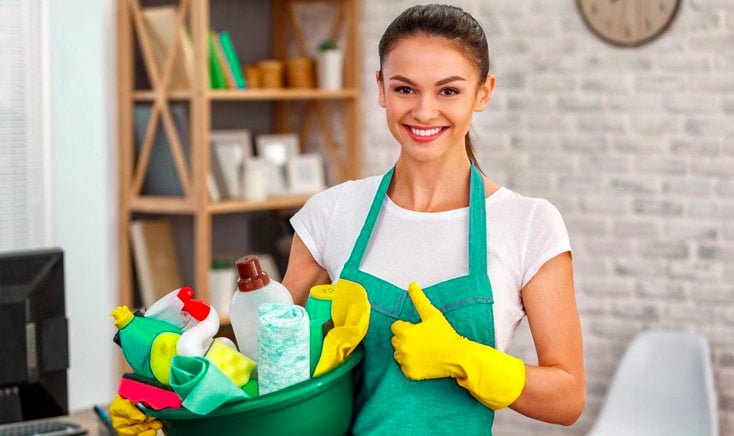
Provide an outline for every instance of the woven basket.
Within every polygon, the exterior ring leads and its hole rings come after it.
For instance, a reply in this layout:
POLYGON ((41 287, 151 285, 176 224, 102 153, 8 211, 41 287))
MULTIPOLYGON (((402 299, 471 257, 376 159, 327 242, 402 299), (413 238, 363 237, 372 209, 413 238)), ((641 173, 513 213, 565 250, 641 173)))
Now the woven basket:
POLYGON ((247 83, 247 88, 262 88, 261 77, 261 73, 259 67, 256 65, 245 65, 243 68, 243 74, 247 83))
POLYGON ((257 63, 260 74, 262 88, 283 88, 283 62, 277 60, 273 60, 264 60, 257 63))
POLYGON ((315 87, 315 79, 314 62, 311 58, 303 57, 299 57, 297 58, 291 58, 286 60, 286 82, 288 88, 310 89, 315 87))

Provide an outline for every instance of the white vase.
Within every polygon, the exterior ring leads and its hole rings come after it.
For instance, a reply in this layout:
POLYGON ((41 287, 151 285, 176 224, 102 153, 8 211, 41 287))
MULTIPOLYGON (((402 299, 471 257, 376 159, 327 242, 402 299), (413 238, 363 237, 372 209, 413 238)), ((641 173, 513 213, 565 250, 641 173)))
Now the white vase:
POLYGON ((269 162, 261 158, 249 158, 245 163, 242 175, 242 199, 249 201, 256 201, 265 200, 268 195, 268 174, 269 162))
POLYGON ((234 267, 223 269, 214 269, 210 270, 209 279, 209 303, 220 315, 225 317, 229 316, 230 308, 230 304, 235 282, 236 284, 236 274, 234 267))
POLYGON ((331 49, 329 50, 321 51, 318 56, 318 66, 317 64, 318 82, 319 88, 325 90, 340 90, 343 86, 343 52, 339 49, 331 49))

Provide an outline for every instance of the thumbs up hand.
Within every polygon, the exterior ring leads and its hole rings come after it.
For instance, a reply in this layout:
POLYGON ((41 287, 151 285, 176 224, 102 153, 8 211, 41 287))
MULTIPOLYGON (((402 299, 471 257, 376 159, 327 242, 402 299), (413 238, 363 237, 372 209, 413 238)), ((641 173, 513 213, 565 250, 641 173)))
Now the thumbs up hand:
POLYGON ((406 377, 415 380, 455 377, 459 368, 451 363, 455 354, 454 350, 463 339, 453 328, 440 310, 433 306, 418 284, 413 282, 409 284, 408 292, 421 321, 415 324, 404 321, 395 321, 390 328, 394 336, 391 341, 395 351, 394 357, 406 377))
POLYGON ((391 341, 394 348, 394 357, 406 377, 413 380, 420 380, 450 377, 456 379, 457 384, 468 391, 472 396, 487 407, 497 410, 512 404, 522 393, 526 379, 526 369, 523 361, 487 345, 472 341, 459 335, 440 311, 432 305, 420 287, 415 283, 410 283, 408 293, 422 321, 415 324, 403 321, 395 321, 390 328, 394 336, 391 341))

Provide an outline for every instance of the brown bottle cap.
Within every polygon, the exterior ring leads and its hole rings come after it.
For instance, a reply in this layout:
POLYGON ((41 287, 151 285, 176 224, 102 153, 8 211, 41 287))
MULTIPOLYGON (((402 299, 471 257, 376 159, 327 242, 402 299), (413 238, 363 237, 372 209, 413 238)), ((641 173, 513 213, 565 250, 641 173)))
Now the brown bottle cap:
POLYGON ((258 257, 253 255, 248 255, 237 260, 236 265, 239 277, 237 283, 239 291, 253 291, 262 288, 268 284, 270 280, 266 272, 262 270, 258 257))

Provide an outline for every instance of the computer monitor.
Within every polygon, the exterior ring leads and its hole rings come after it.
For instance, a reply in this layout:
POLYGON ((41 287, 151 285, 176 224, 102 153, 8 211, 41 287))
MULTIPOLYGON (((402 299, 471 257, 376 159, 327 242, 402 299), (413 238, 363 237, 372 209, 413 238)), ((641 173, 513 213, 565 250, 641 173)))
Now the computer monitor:
POLYGON ((4 252, 0 253, 0 424, 68 414, 67 371, 69 365, 68 350, 68 328, 65 310, 63 252, 57 248, 39 250, 4 252))

